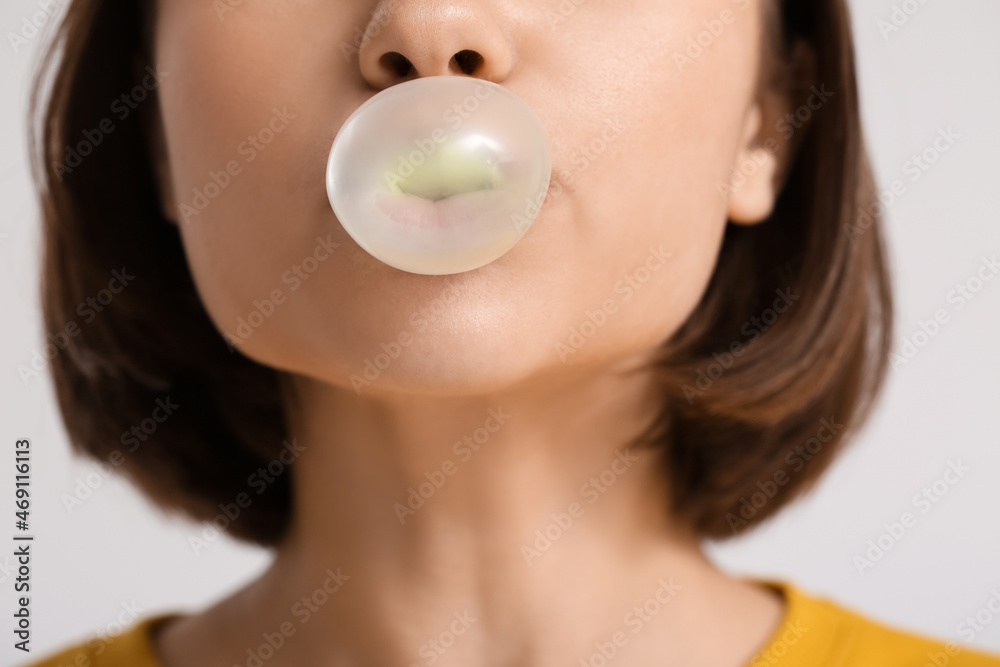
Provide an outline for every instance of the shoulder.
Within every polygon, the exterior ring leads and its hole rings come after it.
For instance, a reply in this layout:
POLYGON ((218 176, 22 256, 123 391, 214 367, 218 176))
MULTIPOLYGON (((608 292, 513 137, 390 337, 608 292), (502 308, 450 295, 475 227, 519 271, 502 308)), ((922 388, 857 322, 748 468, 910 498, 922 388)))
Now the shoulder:
POLYGON ((146 617, 116 636, 97 638, 66 647, 43 657, 39 661, 26 663, 21 667, 162 667, 154 652, 152 639, 153 633, 169 620, 180 617, 180 613, 172 612, 146 617))
POLYGON ((777 591, 785 597, 786 605, 784 616, 769 639, 749 662, 749 667, 789 667, 822 665, 827 667, 1000 667, 1000 656, 986 654, 957 639, 947 641, 902 630, 869 617, 826 598, 812 595, 790 583, 771 580, 754 580, 759 584, 777 591))

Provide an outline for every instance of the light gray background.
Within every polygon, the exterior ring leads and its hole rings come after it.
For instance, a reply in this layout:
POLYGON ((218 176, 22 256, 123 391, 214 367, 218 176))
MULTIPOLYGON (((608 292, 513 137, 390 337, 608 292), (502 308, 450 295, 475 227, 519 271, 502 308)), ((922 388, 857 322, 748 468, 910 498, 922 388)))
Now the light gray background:
MULTIPOLYGON (((709 547, 716 560, 735 573, 782 578, 890 624, 965 644, 956 629, 964 618, 985 607, 994 590, 1000 592, 1000 428, 1000 354, 996 349, 1000 327, 1000 278, 989 283, 960 312, 948 300, 948 292, 974 275, 984 257, 1000 253, 997 192, 1000 97, 1000 4, 992 0, 907 0, 920 10, 898 31, 884 37, 877 22, 889 19, 894 3, 888 0, 854 0, 863 109, 875 171, 883 187, 900 177, 908 190, 889 207, 887 230, 898 305, 897 349, 940 309, 947 309, 951 319, 909 363, 894 370, 873 420, 811 495, 756 532, 737 541, 709 547), (919 519, 876 565, 861 576, 852 560, 906 510, 919 519), (914 512, 911 497, 943 475, 952 459, 972 468, 927 515, 914 512), (950 128, 961 137, 915 184, 905 169, 910 156, 931 146, 940 129, 950 128)), ((20 30, 22 18, 37 11, 37 0, 6 0, 0 8, 0 85, 5 102, 0 111, 0 241, 2 325, 0 332, 0 507, 4 508, 0 538, 0 664, 25 661, 9 640, 14 600, 12 566, 13 441, 27 435, 33 441, 32 531, 36 536, 32 566, 33 659, 63 644, 116 629, 125 605, 137 605, 142 616, 168 609, 192 610, 218 598, 267 565, 266 553, 221 539, 196 557, 187 540, 201 528, 164 516, 122 480, 110 478, 70 516, 60 498, 97 467, 71 457, 47 378, 21 382, 17 373, 44 335, 37 305, 36 271, 39 233, 26 165, 24 110, 29 72, 39 40, 15 54, 6 35, 20 30)), ((1000 614, 970 644, 1000 653, 1000 614)))

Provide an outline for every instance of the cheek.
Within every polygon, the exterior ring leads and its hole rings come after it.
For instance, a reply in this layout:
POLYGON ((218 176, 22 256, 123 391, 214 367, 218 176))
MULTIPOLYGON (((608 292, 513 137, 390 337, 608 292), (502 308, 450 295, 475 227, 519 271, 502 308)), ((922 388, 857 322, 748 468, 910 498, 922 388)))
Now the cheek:
POLYGON ((575 278, 585 298, 566 311, 562 330, 569 332, 592 328, 588 322, 603 317, 594 310, 616 311, 587 346, 586 354, 614 354, 655 345, 678 328, 696 306, 713 273, 726 224, 725 189, 741 136, 756 69, 756 14, 731 9, 731 22, 694 61, 683 61, 689 38, 705 29, 705 22, 736 5, 726 2, 705 3, 696 13, 666 12, 656 3, 638 3, 626 24, 598 20, 597 5, 581 7, 574 34, 563 37, 566 48, 573 42, 592 44, 596 47, 560 63, 569 69, 566 87, 553 96, 578 102, 554 106, 549 126, 558 128, 556 146, 560 180, 568 184, 566 202, 574 236, 586 237, 586 243, 567 243, 569 254, 584 253, 586 260, 566 258, 577 270, 575 278), (672 257, 661 266, 656 258, 666 252, 672 257), (628 44, 628 58, 621 58, 621 44, 628 44), (588 22, 587 11, 596 12, 588 22))
MULTIPOLYGON (((184 0, 165 1, 159 17, 156 61, 168 73, 160 92, 178 223, 199 294, 217 327, 224 333, 246 341, 239 348, 252 357, 266 349, 268 338, 288 341, 304 307, 300 296, 309 279, 324 273, 332 277, 347 268, 335 257, 344 240, 339 226, 332 225, 323 179, 323 169, 330 144, 343 119, 363 100, 347 73, 350 65, 338 49, 337 27, 326 19, 325 30, 309 29, 321 22, 307 13, 271 16, 262 3, 248 0, 221 20, 207 3, 184 0), (253 337, 236 333, 249 320, 253 337), (261 327, 258 313, 274 311, 261 327), (344 89, 316 83, 337 80, 344 89)), ((336 290, 343 281, 331 279, 327 296, 333 303, 345 297, 336 290)), ((266 362, 282 365, 281 355, 268 354, 266 362)))

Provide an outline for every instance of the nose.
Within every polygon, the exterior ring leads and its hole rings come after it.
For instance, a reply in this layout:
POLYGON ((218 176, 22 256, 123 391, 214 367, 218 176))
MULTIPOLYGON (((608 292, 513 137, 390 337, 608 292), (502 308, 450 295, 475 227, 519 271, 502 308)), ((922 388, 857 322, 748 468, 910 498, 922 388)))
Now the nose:
POLYGON ((482 0, 384 0, 377 6, 365 31, 366 37, 359 50, 359 62, 363 76, 370 85, 380 90, 411 78, 439 75, 467 75, 499 83, 508 76, 514 61, 513 49, 489 8, 482 0))

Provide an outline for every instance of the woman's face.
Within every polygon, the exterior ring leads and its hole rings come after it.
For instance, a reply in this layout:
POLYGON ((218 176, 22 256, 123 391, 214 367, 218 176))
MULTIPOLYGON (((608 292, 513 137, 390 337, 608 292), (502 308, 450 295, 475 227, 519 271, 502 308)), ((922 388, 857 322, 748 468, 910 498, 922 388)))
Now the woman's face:
POLYGON ((756 79, 762 54, 762 0, 344 0, 159 0, 154 61, 163 74, 160 92, 166 163, 163 180, 169 215, 177 220, 199 293, 216 325, 245 354, 265 364, 367 392, 384 389, 439 394, 495 389, 571 365, 603 364, 650 351, 672 334, 693 311, 713 271, 727 218, 748 224, 766 217, 772 203, 773 152, 754 150, 772 116, 758 114, 756 79), (549 194, 533 227, 505 256, 475 271, 445 276, 415 275, 384 265, 356 245, 335 218, 325 192, 325 162, 338 128, 355 109, 378 91, 416 76, 463 74, 451 56, 467 49, 483 58, 471 75, 500 83, 528 103, 540 117, 550 140, 553 168, 549 194), (757 166, 744 186, 727 196, 734 171, 751 156, 757 166), (417 71, 401 75, 385 53, 402 53, 417 71))

